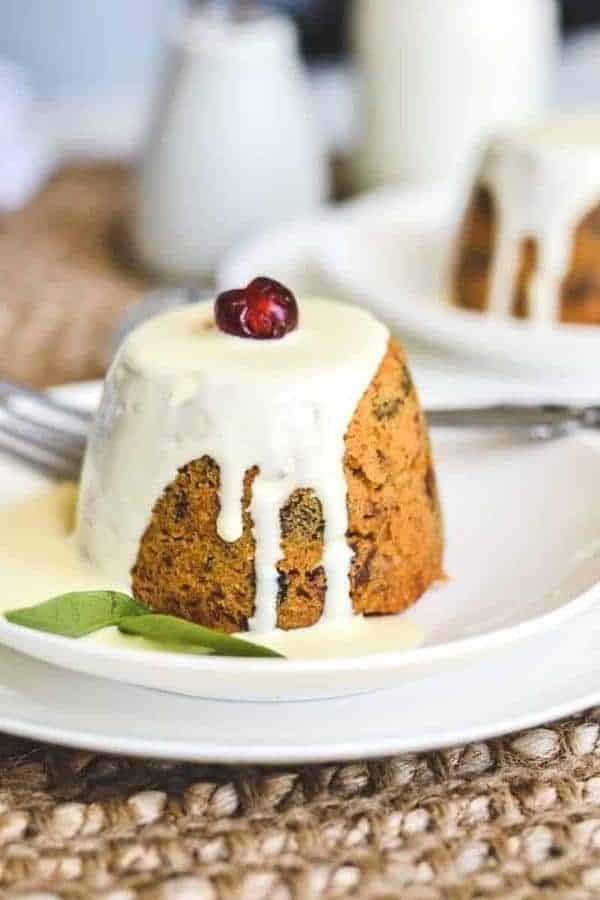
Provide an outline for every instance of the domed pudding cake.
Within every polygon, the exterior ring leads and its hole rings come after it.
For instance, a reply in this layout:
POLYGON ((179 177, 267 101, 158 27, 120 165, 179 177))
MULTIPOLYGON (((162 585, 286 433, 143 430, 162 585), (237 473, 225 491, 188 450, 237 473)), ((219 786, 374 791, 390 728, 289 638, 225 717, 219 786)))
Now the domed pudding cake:
POLYGON ((543 322, 600 324, 600 117, 590 116, 558 118, 539 124, 521 128, 493 140, 485 153, 460 233, 452 285, 455 304, 470 310, 543 322))
POLYGON ((83 469, 76 538, 81 553, 113 582, 132 584, 134 595, 157 611, 168 612, 226 632, 304 628, 320 621, 341 622, 356 614, 396 613, 413 603, 442 573, 442 528, 426 425, 401 349, 385 328, 364 309, 312 298, 299 305, 286 287, 262 277, 243 289, 224 293, 215 302, 183 307, 148 321, 128 336, 109 372, 83 469))

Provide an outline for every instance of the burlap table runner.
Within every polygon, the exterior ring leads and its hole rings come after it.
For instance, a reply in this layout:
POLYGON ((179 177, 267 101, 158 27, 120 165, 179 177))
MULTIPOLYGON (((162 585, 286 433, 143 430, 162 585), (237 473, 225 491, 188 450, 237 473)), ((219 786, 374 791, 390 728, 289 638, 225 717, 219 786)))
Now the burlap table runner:
MULTIPOLYGON (((434 753, 352 764, 260 769, 216 767, 126 759, 61 749, 0 736, 0 898, 102 897, 117 900, 158 897, 167 900, 331 900, 342 897, 420 900, 499 897, 520 900, 532 897, 586 898, 600 895, 600 711, 592 711, 563 722, 497 740, 434 753)), ((0 222, 0 372, 38 385, 98 375, 102 370, 108 334, 119 313, 147 284, 115 250, 127 207, 127 173, 115 166, 79 166, 62 171, 27 209, 0 222)))

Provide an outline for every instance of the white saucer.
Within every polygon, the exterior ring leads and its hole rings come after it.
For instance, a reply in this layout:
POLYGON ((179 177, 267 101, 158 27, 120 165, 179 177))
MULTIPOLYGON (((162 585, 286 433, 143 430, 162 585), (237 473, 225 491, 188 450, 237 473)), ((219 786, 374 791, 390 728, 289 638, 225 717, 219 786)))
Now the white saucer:
MULTIPOLYGON (((405 616, 424 630, 424 644, 409 650, 361 655, 344 658, 267 660, 202 657, 146 650, 124 642, 108 643, 100 636, 77 641, 15 626, 0 618, 0 642, 37 658, 76 671, 181 694, 217 699, 285 701, 352 694, 394 686, 469 664, 473 659, 538 636, 544 631, 556 629, 600 599, 600 454, 595 442, 572 438, 547 444, 515 443, 498 434, 472 434, 456 437, 438 435, 435 448, 448 537, 446 563, 449 581, 430 590, 405 616)), ((5 458, 0 460, 0 496, 5 503, 31 492, 40 480, 5 458)), ((92 404, 97 396, 97 385, 66 389, 65 396, 92 404)), ((2 597, 4 609, 20 605, 16 598, 2 597)))
POLYGON ((219 273, 219 284, 226 287, 243 283, 259 271, 283 279, 292 290, 322 292, 365 305, 387 322, 402 338, 408 336, 432 346, 519 374, 554 379, 579 373, 581 377, 598 370, 600 327, 554 324, 542 325, 514 319, 488 316, 455 308, 448 300, 449 273, 458 221, 459 202, 450 191, 439 188, 412 188, 394 192, 382 191, 367 195, 312 220, 287 227, 238 249, 224 261, 219 273))

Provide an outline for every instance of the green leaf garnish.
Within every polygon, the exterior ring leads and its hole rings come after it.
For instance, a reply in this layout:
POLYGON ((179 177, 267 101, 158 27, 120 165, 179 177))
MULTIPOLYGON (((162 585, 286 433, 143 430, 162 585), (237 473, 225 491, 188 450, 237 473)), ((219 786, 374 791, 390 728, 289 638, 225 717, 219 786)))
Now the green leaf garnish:
POLYGON ((242 640, 170 615, 154 614, 145 605, 124 593, 102 590, 65 593, 37 605, 7 612, 4 617, 13 624, 37 630, 74 638, 81 637, 109 626, 118 626, 122 633, 142 637, 171 652, 233 656, 282 658, 281 654, 261 645, 242 640))
POLYGON ((178 644, 183 644, 208 648, 218 655, 229 656, 284 658, 280 654, 269 648, 219 632, 173 616, 160 614, 146 614, 123 618, 119 623, 119 630, 126 634, 138 635, 150 640, 178 644))
POLYGON ((42 631, 69 637, 80 637, 109 626, 117 625, 125 617, 131 618, 149 613, 148 608, 126 594, 104 590, 94 590, 68 593, 57 596, 37 605, 7 612, 4 617, 11 623, 42 631))

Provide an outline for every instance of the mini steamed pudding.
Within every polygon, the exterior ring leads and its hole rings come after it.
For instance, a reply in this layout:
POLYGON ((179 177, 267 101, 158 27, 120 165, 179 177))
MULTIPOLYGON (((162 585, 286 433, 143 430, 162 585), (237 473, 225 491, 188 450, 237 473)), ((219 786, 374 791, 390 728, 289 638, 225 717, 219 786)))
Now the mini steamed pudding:
POLYGON ((542 123, 517 128, 492 140, 483 158, 463 221, 458 243, 452 286, 454 303, 464 308, 496 316, 510 316, 542 323, 600 324, 600 115, 558 117, 542 123))
POLYGON ((362 308, 311 298, 298 305, 290 291, 275 281, 260 277, 245 288, 222 293, 216 301, 187 306, 146 322, 129 336, 110 369, 84 464, 78 514, 77 539, 80 552, 112 582, 130 583, 136 596, 156 611, 168 612, 223 631, 290 629, 347 620, 354 614, 397 613, 412 604, 442 573, 442 525, 426 425, 401 348, 383 325, 362 308))

